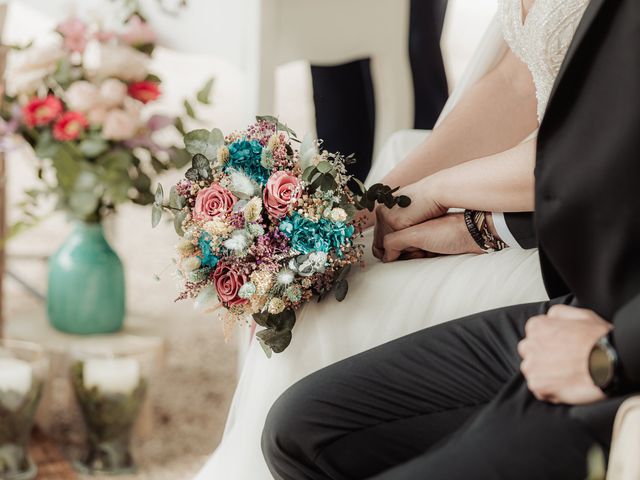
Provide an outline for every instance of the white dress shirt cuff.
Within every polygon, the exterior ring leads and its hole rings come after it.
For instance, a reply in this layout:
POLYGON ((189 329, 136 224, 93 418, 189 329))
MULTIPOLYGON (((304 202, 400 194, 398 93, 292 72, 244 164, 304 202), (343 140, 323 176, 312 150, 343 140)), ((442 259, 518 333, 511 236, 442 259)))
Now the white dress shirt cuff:
POLYGON ((492 217, 494 225, 496 232, 500 238, 507 246, 517 248, 522 248, 507 226, 506 220, 503 213, 492 213, 492 217))

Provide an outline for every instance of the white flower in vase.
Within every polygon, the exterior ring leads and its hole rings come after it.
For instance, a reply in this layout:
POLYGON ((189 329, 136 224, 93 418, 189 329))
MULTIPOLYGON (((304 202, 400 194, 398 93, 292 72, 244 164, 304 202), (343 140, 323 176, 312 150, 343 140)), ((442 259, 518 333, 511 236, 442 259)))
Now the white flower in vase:
POLYGON ((38 46, 33 46, 25 50, 12 52, 8 59, 7 71, 5 76, 7 92, 9 95, 30 94, 34 92, 42 83, 43 78, 55 72, 57 63, 65 54, 59 43, 50 43, 50 44, 38 46))

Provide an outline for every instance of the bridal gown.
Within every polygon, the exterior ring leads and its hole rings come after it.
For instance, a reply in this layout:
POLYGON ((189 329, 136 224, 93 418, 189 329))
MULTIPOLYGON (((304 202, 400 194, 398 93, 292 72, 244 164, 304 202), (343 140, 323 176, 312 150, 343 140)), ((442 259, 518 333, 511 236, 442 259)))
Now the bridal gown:
MULTIPOLYGON (((547 298, 542 282, 536 250, 509 249, 486 255, 462 255, 382 264, 370 254, 372 231, 367 231, 363 240, 366 245, 366 269, 351 272, 349 296, 341 303, 327 297, 323 302, 309 304, 299 312, 292 343, 286 351, 267 359, 257 342, 252 342, 246 357, 221 443, 195 480, 266 480, 271 478, 261 453, 260 440, 263 424, 270 407, 283 391, 304 376, 344 358, 418 330, 473 313, 512 304, 540 301, 547 298)), ((494 67, 509 46, 529 66, 536 84, 539 118, 543 115, 554 81, 574 33, 589 0, 537 0, 524 20, 521 0, 501 0, 498 14, 489 28, 459 87, 452 96, 443 113, 447 115, 466 89, 494 67)), ((426 137, 428 132, 411 131, 394 134, 375 163, 368 182, 379 179, 426 137)))

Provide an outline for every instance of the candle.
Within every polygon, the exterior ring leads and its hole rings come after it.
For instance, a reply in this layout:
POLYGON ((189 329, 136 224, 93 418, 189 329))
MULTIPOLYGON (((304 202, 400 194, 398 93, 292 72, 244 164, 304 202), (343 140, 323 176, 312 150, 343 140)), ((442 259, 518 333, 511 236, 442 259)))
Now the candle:
POLYGON ((84 377, 84 385, 87 390, 96 387, 104 394, 129 394, 139 385, 140 379, 140 365, 138 361, 130 358, 97 358, 85 360, 83 373, 84 377))
POLYGON ((6 392, 10 391, 15 392, 23 396, 28 393, 31 388, 33 379, 33 373, 31 365, 28 362, 14 358, 0 358, 0 392, 6 392))

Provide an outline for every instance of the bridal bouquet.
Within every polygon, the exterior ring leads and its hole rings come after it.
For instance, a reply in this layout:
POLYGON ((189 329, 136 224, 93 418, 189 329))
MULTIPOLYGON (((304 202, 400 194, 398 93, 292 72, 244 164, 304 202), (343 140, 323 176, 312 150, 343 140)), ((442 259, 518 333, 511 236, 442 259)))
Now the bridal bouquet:
MULTIPOLYGON (((119 25, 106 27, 97 22, 92 23, 73 17, 58 25, 47 41, 15 49, 9 54, 4 97, 0 114, 0 139, 3 149, 9 149, 14 138, 22 138, 33 148, 38 159, 37 170, 40 187, 26 192, 27 200, 22 204, 24 220, 17 227, 25 227, 35 222, 38 203, 46 197, 54 197, 57 207, 84 221, 97 222, 119 204, 129 201, 145 205, 151 204, 155 198, 151 190, 154 175, 168 169, 183 167, 191 159, 182 149, 162 139, 169 128, 184 134, 181 118, 149 114, 147 106, 160 97, 162 92, 161 80, 148 70, 156 35, 140 15, 133 12, 119 25)), ((210 80, 198 94, 198 100, 207 104, 212 84, 210 80)), ((185 100, 187 114, 194 116, 193 106, 185 100)))
POLYGON ((165 210, 174 213, 174 225, 181 238, 177 246, 177 268, 185 288, 177 299, 196 298, 200 304, 216 297, 225 309, 225 326, 251 318, 264 329, 255 334, 268 355, 282 352, 290 343, 296 318, 295 311, 316 296, 322 298, 332 292, 338 301, 343 301, 348 291, 347 275, 352 265, 362 262, 363 246, 356 243, 357 233, 354 217, 358 209, 373 209, 376 201, 406 207, 411 203, 407 196, 394 197, 395 190, 378 183, 367 190, 362 183, 348 175, 346 167, 354 159, 337 153, 318 152, 318 143, 307 136, 301 143, 293 131, 273 117, 258 117, 257 122, 246 130, 225 136, 220 130, 194 130, 184 137, 186 149, 193 158, 184 178, 170 189, 169 200, 165 202, 162 186, 158 186, 152 219, 154 227, 159 223, 165 210), (353 180, 360 194, 353 193, 348 185, 353 180))

